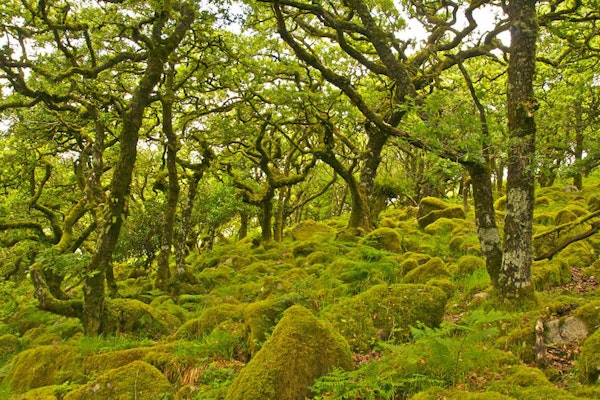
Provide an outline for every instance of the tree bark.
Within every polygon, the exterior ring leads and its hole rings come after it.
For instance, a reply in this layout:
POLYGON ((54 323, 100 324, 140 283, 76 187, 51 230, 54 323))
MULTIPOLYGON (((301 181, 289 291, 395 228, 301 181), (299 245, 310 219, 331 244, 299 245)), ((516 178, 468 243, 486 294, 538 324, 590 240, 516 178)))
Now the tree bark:
POLYGON ((508 70, 508 84, 507 99, 509 142, 507 190, 507 203, 504 232, 505 248, 497 289, 500 299, 519 302, 533 298, 533 287, 531 277, 531 269, 533 257, 532 238, 532 228, 534 197, 534 168, 533 161, 536 129, 534 114, 538 107, 538 103, 533 95, 533 79, 535 70, 536 43, 538 30, 536 10, 536 0, 512 0, 508 7, 511 37, 510 56, 508 70))
POLYGON ((173 117, 172 112, 174 101, 174 94, 173 90, 174 82, 174 67, 172 64, 167 73, 165 92, 162 99, 162 116, 163 132, 167 138, 166 161, 168 173, 168 183, 167 204, 164 213, 160 251, 157 260, 157 273, 154 285, 155 288, 167 291, 171 274, 170 273, 169 262, 173 238, 180 188, 178 181, 177 162, 176 158, 179 145, 178 140, 173 128, 173 117))
POLYGON ((493 188, 491 178, 491 172, 489 167, 479 164, 467 165, 471 179, 478 237, 482 253, 486 261, 486 267, 492 281, 493 287, 498 287, 499 278, 502 262, 503 254, 499 231, 496 222, 493 200, 493 188))
POLYGON ((186 257, 188 248, 187 243, 189 233, 191 226, 191 219, 194 203, 197 193, 198 185, 203 175, 203 171, 195 171, 192 176, 189 182, 187 197, 181 213, 181 221, 178 239, 176 246, 176 275, 179 277, 186 275, 185 257, 186 257))
MULTIPOLYGON (((105 276, 106 270, 111 260, 127 209, 127 198, 129 194, 132 174, 136 159, 138 138, 146 107, 149 103, 154 88, 162 76, 167 58, 180 42, 190 27, 194 19, 194 13, 193 8, 181 5, 181 17, 172 35, 165 39, 155 37, 160 44, 156 44, 149 52, 146 70, 132 96, 127 110, 122 117, 122 126, 120 134, 120 151, 119 158, 114 168, 113 175, 110 186, 110 195, 104 213, 104 221, 94 254, 86 269, 86 277, 84 283, 84 298, 82 323, 85 334, 92 335, 102 333, 105 297, 105 276)), ((162 27, 166 21, 166 12, 157 23, 156 27, 162 27)), ((161 34, 160 30, 155 32, 155 36, 161 34)))

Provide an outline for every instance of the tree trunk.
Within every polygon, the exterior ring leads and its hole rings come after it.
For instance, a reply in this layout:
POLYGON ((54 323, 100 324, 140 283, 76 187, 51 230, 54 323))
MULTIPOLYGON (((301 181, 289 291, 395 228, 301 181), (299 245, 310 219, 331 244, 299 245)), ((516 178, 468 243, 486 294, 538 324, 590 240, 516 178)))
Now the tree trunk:
POLYGON ((489 167, 478 164, 473 164, 467 166, 471 178, 478 237, 482 253, 486 261, 486 267, 492 281, 493 287, 498 287, 499 278, 502 262, 503 255, 499 232, 496 222, 493 197, 493 188, 491 178, 491 172, 489 167))
MULTIPOLYGON (((575 116, 576 120, 575 127, 575 141, 574 156, 576 164, 579 161, 583 159, 583 155, 584 135, 583 133, 584 129, 581 103, 579 100, 575 106, 576 107, 575 116)), ((573 184, 577 189, 581 191, 583 189, 582 172, 578 169, 573 176, 573 184)))
POLYGON ((380 206, 381 200, 375 189, 375 181, 378 169, 381 162, 381 153, 387 141, 388 137, 383 131, 369 125, 366 129, 368 134, 367 150, 364 154, 364 164, 361 171, 360 178, 360 183, 363 193, 367 194, 369 201, 370 210, 369 217, 371 226, 376 226, 379 214, 383 210, 380 206))
MULTIPOLYGON (((130 190, 130 185, 137 154, 137 143, 145 109, 149 102, 154 88, 161 78, 168 55, 175 49, 186 33, 194 19, 194 13, 191 7, 181 6, 181 18, 174 30, 173 35, 165 39, 161 39, 161 43, 150 50, 146 70, 132 96, 127 111, 122 118, 122 127, 120 135, 120 152, 118 161, 114 167, 110 188, 110 195, 104 217, 104 221, 94 254, 86 269, 86 275, 83 288, 84 296, 82 323, 85 334, 92 335, 102 333, 102 325, 104 312, 105 288, 105 274, 113 254, 127 208, 127 200, 130 190)), ((162 26, 165 21, 159 21, 157 26, 162 26)))
POLYGON ((268 193, 265 196, 260 202, 260 206, 259 221, 261 228, 261 240, 263 243, 271 241, 273 238, 273 225, 272 221, 273 217, 273 189, 269 189, 268 193))
POLYGON ((241 240, 247 237, 248 231, 249 219, 249 215, 247 212, 243 211, 241 212, 240 213, 240 226, 238 232, 238 240, 241 240))
POLYGON ((187 243, 190 229, 192 212, 197 192, 199 182, 203 175, 203 171, 195 171, 190 179, 187 197, 181 213, 181 220, 180 229, 176 246, 176 275, 179 277, 186 275, 185 257, 186 257, 188 248, 187 243))
POLYGON ((174 100, 173 85, 174 87, 174 67, 172 64, 167 73, 165 93, 162 100, 163 132, 167 139, 166 161, 168 173, 168 192, 167 204, 164 213, 164 217, 160 251, 157 260, 157 273, 154 285, 156 288, 167 292, 170 278, 170 271, 169 264, 178 202, 180 190, 178 180, 177 163, 176 158, 179 145, 177 137, 173 129, 172 119, 172 111, 174 100))
POLYGON ((534 172, 533 157, 535 149, 535 137, 536 129, 534 117, 538 104, 533 95, 533 79, 535 71, 535 62, 537 31, 536 0, 512 0, 508 8, 511 36, 510 56, 508 70, 508 82, 507 101, 509 138, 507 192, 507 203, 504 232, 505 248, 497 289, 499 297, 504 300, 515 300, 519 302, 533 298, 533 287, 531 277, 531 269, 533 257, 532 240, 532 229, 534 194, 534 172))

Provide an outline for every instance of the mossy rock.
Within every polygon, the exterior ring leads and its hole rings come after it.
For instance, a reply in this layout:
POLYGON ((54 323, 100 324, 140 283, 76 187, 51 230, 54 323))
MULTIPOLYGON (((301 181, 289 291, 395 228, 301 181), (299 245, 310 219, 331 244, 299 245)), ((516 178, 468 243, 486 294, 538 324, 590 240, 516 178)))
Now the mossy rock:
POLYGON ((422 265, 431 260, 432 256, 428 254, 424 253, 412 252, 408 252, 404 254, 405 260, 412 259, 416 261, 417 261, 418 265, 422 265))
POLYGON ((231 256, 225 259, 222 263, 222 265, 233 268, 233 269, 238 270, 252 263, 251 258, 237 255, 231 255, 231 256))
POLYGON ((241 320, 244 310, 244 306, 239 304, 224 303, 219 305, 207 308, 202 313, 198 318, 191 319, 187 321, 177 329, 177 330, 170 338, 176 340, 180 339, 197 340, 209 333, 223 322, 229 320, 241 320))
POLYGON ((306 242, 303 242, 296 244, 292 250, 292 254, 295 256, 293 257, 307 256, 316 251, 319 249, 319 243, 310 241, 306 242))
POLYGON ((554 386, 540 369, 524 366, 512 366, 504 370, 507 377, 490 385, 489 389, 518 399, 537 400, 557 399, 566 400, 578 400, 578 397, 564 390, 560 390, 554 386))
POLYGON ((177 330, 181 324, 178 318, 165 311, 157 310, 141 301, 128 299, 111 299, 106 301, 106 315, 103 328, 104 333, 131 333, 133 332, 145 335, 149 337, 156 337, 165 336, 170 334, 177 330))
POLYGON ((135 361, 143 360, 152 349, 149 347, 141 347, 139 348, 112 351, 104 353, 94 354, 87 356, 82 362, 82 370, 87 375, 96 375, 99 373, 103 373, 109 370, 121 367, 135 361))
POLYGON ((506 195, 504 195, 500 197, 494 202, 494 209, 497 210, 506 210, 507 200, 507 199, 506 195))
POLYGON ((552 204, 554 202, 550 197, 546 196, 541 196, 536 198, 535 197, 534 204, 536 206, 543 206, 552 204))
POLYGON ((151 365, 142 361, 136 361, 119 368, 111 370, 100 376, 93 381, 71 392, 64 397, 64 400, 81 400, 96 399, 128 400, 132 399, 147 400, 160 399, 172 392, 172 388, 168 381, 162 373, 151 365))
POLYGON ((593 212, 600 210, 600 196, 596 194, 592 194, 594 195, 589 196, 587 200, 587 205, 588 211, 593 212))
POLYGON ((404 276, 409 272, 417 268, 419 265, 418 261, 412 258, 408 258, 400 263, 400 276, 404 276))
POLYGON ((465 219, 466 217, 464 210, 461 206, 451 206, 444 209, 438 210, 434 210, 422 217, 417 220, 420 227, 424 228, 441 218, 446 218, 451 219, 455 218, 460 219, 465 219))
POLYGON ((487 267, 484 258, 473 255, 464 255, 457 260, 457 275, 462 276, 471 275, 475 270, 487 267))
POLYGON ((75 389, 76 385, 65 384, 61 385, 53 385, 36 388, 16 397, 15 400, 62 400, 65 395, 69 392, 75 389))
POLYGON ((328 225, 323 223, 310 220, 308 220, 300 223, 290 230, 291 235, 294 240, 299 241, 304 241, 317 238, 317 237, 332 236, 335 234, 335 229, 328 225))
POLYGON ((319 320, 303 307, 296 304, 285 311, 282 318, 262 348, 248 364, 243 368, 227 393, 226 400, 302 400, 310 395, 310 386, 320 377, 337 368, 349 370, 353 365, 351 352, 345 340, 324 322, 319 320))
POLYGON ((235 273, 235 270, 226 265, 219 265, 215 267, 203 269, 200 273, 196 275, 199 282, 199 286, 204 289, 205 292, 208 292, 216 286, 223 285, 231 281, 235 273))
POLYGON ((404 283, 427 283, 430 279, 439 278, 448 278, 450 275, 448 268, 442 259, 438 257, 435 257, 428 261, 424 264, 412 270, 405 275, 403 279, 404 283))
POLYGON ((245 309, 243 318, 246 330, 247 344, 248 349, 251 355, 255 355, 259 351, 267 337, 279 321, 286 309, 293 305, 287 298, 280 298, 276 299, 259 301, 248 305, 245 309))
POLYGON ((585 323, 587 327, 589 332, 593 332, 597 330, 600 326, 600 300, 594 300, 576 309, 573 316, 581 320, 585 323))
POLYGON ((385 250, 396 253, 402 253, 402 248, 400 238, 400 236, 396 230, 391 228, 378 228, 366 235, 362 242, 364 244, 368 246, 373 247, 380 250, 385 250))
POLYGON ((66 382, 84 382, 85 378, 82 374, 82 358, 74 347, 68 346, 58 346, 51 345, 36 347, 22 352, 15 356, 12 362, 12 366, 7 375, 6 379, 14 393, 22 393, 35 388, 52 385, 59 385, 66 382))
POLYGON ((439 288, 443 290, 447 297, 448 298, 449 298, 453 295, 456 290, 456 286, 453 282, 448 279, 440 278, 433 278, 435 279, 430 279, 427 283, 427 285, 439 288))
POLYGON ((563 261, 557 258, 552 260, 546 260, 538 261, 533 263, 532 272, 534 285, 537 290, 542 290, 557 286, 561 286, 571 282, 572 278, 571 268, 563 261))
POLYGON ((554 213, 548 212, 538 212, 540 213, 535 212, 533 218, 533 222, 537 224, 544 225, 554 225, 556 217, 554 213))
POLYGON ((440 235, 450 233, 459 226, 458 220, 442 217, 424 227, 424 232, 430 235, 440 235))
POLYGON ((421 199, 416 216, 418 220, 431 212, 435 210, 442 210, 449 207, 449 205, 440 199, 435 197, 425 197, 421 199))
POLYGON ((560 209, 556 214, 554 220, 555 225, 560 225, 568 223, 573 221, 577 219, 579 217, 570 209, 560 209))
POLYGON ((436 327, 441 323, 447 299, 446 295, 442 289, 432 286, 401 284, 393 285, 376 285, 364 292, 333 305, 324 312, 324 318, 332 323, 337 330, 348 340, 354 351, 367 352, 376 341, 392 339, 396 342, 404 342, 410 338, 410 326, 416 326, 418 322, 430 327, 436 327))
POLYGON ((591 266, 596 260, 598 256, 596 251, 592 245, 588 242, 591 238, 585 241, 579 241, 571 244, 557 255, 556 254, 555 259, 559 259, 563 261, 571 267, 584 268, 591 266))
POLYGON ((21 350, 21 344, 18 337, 12 334, 5 334, 0 336, 0 367, 10 358, 21 350))
POLYGON ((513 397, 508 396, 495 392, 467 392, 456 389, 434 388, 419 393, 410 398, 413 400, 438 400, 442 399, 447 400, 517 400, 513 397))

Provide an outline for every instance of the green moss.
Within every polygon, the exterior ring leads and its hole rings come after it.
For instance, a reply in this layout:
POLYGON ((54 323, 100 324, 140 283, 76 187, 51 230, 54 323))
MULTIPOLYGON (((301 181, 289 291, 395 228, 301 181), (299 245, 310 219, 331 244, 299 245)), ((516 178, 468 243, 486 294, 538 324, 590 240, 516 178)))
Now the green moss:
POLYGON ((204 289, 206 293, 218 285, 223 285, 231 281, 234 275, 235 271, 228 266, 224 265, 219 265, 212 268, 206 268, 196 275, 199 282, 200 287, 204 289))
POLYGON ((424 228, 424 232, 431 235, 440 235, 450 233, 460 225, 456 222, 460 220, 450 219, 445 217, 441 217, 424 228))
POLYGON ((560 225, 568 223, 573 221, 577 219, 577 214, 575 214, 572 210, 568 209, 561 209, 556 213, 554 221, 555 225, 560 225))
POLYGON ((293 304, 286 298, 279 298, 272 300, 265 300, 256 302, 248 305, 245 309, 243 318, 247 333, 247 346, 251 355, 257 354, 269 334, 282 317, 284 311, 293 304))
POLYGON ((46 386, 34 389, 16 397, 16 400, 61 400, 69 392, 75 389, 76 385, 68 384, 69 383, 61 385, 54 385, 46 386))
POLYGON ((590 212, 592 212, 600 210, 600 195, 594 194, 593 194, 587 198, 587 207, 590 212))
POLYGON ((494 206, 495 210, 505 210, 506 208, 507 200, 506 195, 504 195, 500 197, 494 202, 494 206))
POLYGON ((202 313, 200 317, 186 321, 171 337, 176 340, 183 339, 196 340, 209 333, 221 323, 228 320, 241 320, 244 309, 244 305, 236 304, 222 303, 222 304, 205 309, 202 313))
POLYGON ((172 391, 171 385, 162 373, 149 364, 142 361, 135 361, 131 363, 119 368, 111 370, 85 385, 66 395, 63 400, 111 399, 116 400, 145 399, 160 399, 172 391))
POLYGON ((594 300, 580 307, 574 312, 574 316, 581 320, 585 323, 587 327, 589 332, 593 332, 597 330, 600 326, 600 300, 594 300))
POLYGON ((400 276, 404 276, 405 275, 419 266, 419 265, 418 261, 412 258, 409 258, 405 260, 400 264, 400 276))
POLYGON ((455 389, 433 388, 417 394, 410 399, 415 400, 438 400, 442 399, 447 400, 512 400, 516 399, 496 392, 468 392, 455 389))
POLYGON ((242 371, 227 393, 226 400, 304 400, 310 393, 309 387, 319 378, 335 368, 352 369, 352 356, 348 345, 340 335, 336 333, 326 324, 316 318, 304 307, 296 305, 288 309, 263 347, 242 371))
POLYGON ((106 303, 106 317, 104 323, 103 329, 105 333, 129 333, 133 332, 150 337, 159 337, 173 333, 181 324, 178 318, 165 311, 157 310, 150 306, 137 300, 125 299, 108 299, 106 303))
POLYGON ((21 344, 17 336, 10 334, 5 334, 0 336, 0 367, 9 359, 15 354, 21 350, 21 344))
POLYGON ((537 400, 557 399, 566 400, 576 400, 579 398, 566 391, 556 388, 547 378, 540 369, 523 366, 513 366, 506 369, 507 376, 502 380, 491 384, 490 389, 518 399, 537 400))
POLYGON ((596 330, 593 334, 586 339, 583 344, 578 362, 577 364, 579 369, 581 382, 587 384, 596 384, 600 383, 600 330, 596 330))
POLYGON ((451 206, 444 209, 434 210, 425 215, 417 220, 420 227, 424 228, 441 218, 453 219, 454 218, 462 219, 466 218, 465 212, 461 206, 451 206))
POLYGON ((426 215, 435 210, 441 210, 449 207, 450 206, 440 199, 435 197, 425 197, 421 199, 419 205, 417 215, 416 214, 417 219, 421 218, 426 215))
POLYGON ((96 375, 112 369, 118 368, 138 360, 143 360, 151 350, 150 346, 143 348, 138 348, 113 351, 109 351, 105 353, 93 354, 86 357, 82 362, 82 370, 87 376, 96 375))
POLYGON ((7 375, 6 380, 15 393, 23 393, 30 389, 46 386, 61 384, 68 381, 75 382, 80 382, 85 380, 81 371, 82 359, 74 347, 68 346, 42 346, 20 352, 13 360, 12 365, 7 375))
POLYGON ((534 286, 537 290, 541 290, 563 285, 569 283, 572 279, 571 269, 565 262, 559 259, 555 259, 553 260, 545 260, 534 262, 532 269, 534 286))
POLYGON ((432 286, 398 284, 394 285, 377 285, 364 292, 333 305, 325 311, 324 318, 332 323, 337 330, 347 339, 353 349, 357 351, 367 351, 376 341, 392 339, 396 342, 403 342, 410 337, 409 325, 416 326, 417 322, 421 322, 427 326, 434 327, 439 325, 443 316, 447 297, 443 290, 432 286))
POLYGON ((555 224, 555 214, 550 212, 535 212, 534 215, 533 219, 534 223, 544 225, 551 225, 555 224))
POLYGON ((299 241, 304 241, 321 237, 331 236, 335 234, 335 230, 330 226, 326 224, 309 220, 301 222, 297 225, 291 230, 291 234, 293 239, 299 241))
POLYGON ((362 243, 366 245, 377 249, 391 251, 389 252, 401 253, 402 251, 399 233, 395 229, 389 228, 378 228, 371 232, 363 239, 362 243))
POLYGON ((538 206, 543 206, 552 204, 554 202, 550 197, 546 196, 538 196, 534 201, 534 205, 540 207, 538 206))
POLYGON ((590 267, 597 258, 596 250, 588 243, 589 239, 586 241, 579 241, 571 244, 559 253, 555 258, 562 260, 568 265, 572 267, 583 268, 590 267))
POLYGON ((451 281, 449 279, 435 278, 428 281, 427 285, 439 288, 443 290, 447 297, 448 298, 450 298, 454 293, 456 289, 456 285, 451 281))
POLYGON ((449 270, 443 260, 439 257, 435 257, 428 261, 424 264, 412 270, 405 275, 403 279, 405 283, 427 283, 430 279, 437 278, 446 278, 450 276, 449 270))
POLYGON ((472 255, 464 255, 457 260, 457 273, 459 276, 470 275, 476 270, 481 268, 485 268, 486 264, 484 259, 480 257, 472 255))

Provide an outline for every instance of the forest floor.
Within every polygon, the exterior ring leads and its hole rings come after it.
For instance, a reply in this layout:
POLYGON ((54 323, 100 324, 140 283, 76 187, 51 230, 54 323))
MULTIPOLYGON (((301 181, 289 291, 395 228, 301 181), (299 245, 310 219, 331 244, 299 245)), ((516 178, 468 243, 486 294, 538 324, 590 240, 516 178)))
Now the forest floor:
MULTIPOLYGON (((597 368, 600 364, 600 291, 600 235, 575 242, 549 260, 534 262, 533 273, 537 302, 516 310, 499 307, 490 294, 490 281, 479 248, 472 209, 461 218, 440 218, 423 228, 418 225, 416 208, 389 208, 381 216, 379 229, 358 238, 341 237, 347 222, 343 218, 318 222, 306 221, 288 230, 283 241, 257 244, 250 238, 240 241, 223 240, 211 250, 190 254, 187 260, 196 282, 174 282, 170 294, 152 288, 154 271, 135 269, 129 261, 114 264, 121 297, 107 301, 107 307, 118 316, 113 333, 95 337, 83 336, 80 321, 39 310, 25 272, 18 280, 0 283, 0 399, 70 400, 92 398, 135 399, 253 399, 245 385, 266 388, 264 398, 376 399, 600 399, 597 368), (283 346, 293 342, 295 323, 301 320, 326 336, 302 336, 303 348, 325 354, 329 348, 340 348, 330 365, 321 364, 300 348, 283 346), (280 378, 273 380, 274 369, 291 370, 302 363, 311 385, 300 382, 278 370, 280 378), (294 398, 283 395, 282 381, 299 385, 294 398), (535 335, 538 320, 544 324, 543 335, 535 335), (540 360, 540 339, 546 355, 540 360)), ((538 189, 534 222, 536 235, 573 221, 559 236, 546 236, 536 243, 536 252, 541 255, 564 239, 585 231, 593 220, 577 224, 600 205, 600 185, 590 180, 582 192, 567 192, 558 186, 538 189)), ((79 276, 67 277, 73 296, 80 296, 79 276)), ((444 199, 445 208, 459 207, 459 199, 444 199)), ((497 202, 499 222, 503 215, 501 197, 497 202)), ((313 329, 302 328, 302 335, 313 329)))

